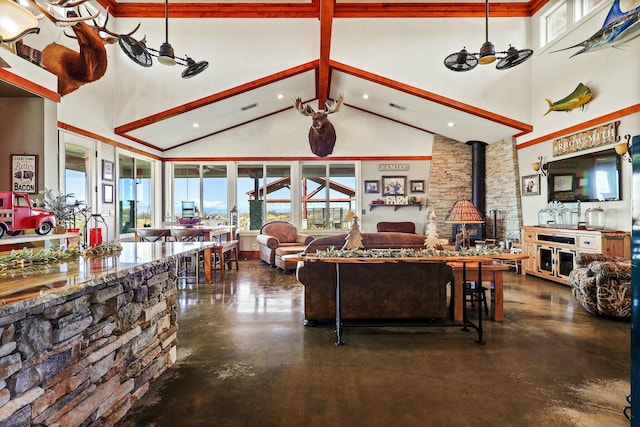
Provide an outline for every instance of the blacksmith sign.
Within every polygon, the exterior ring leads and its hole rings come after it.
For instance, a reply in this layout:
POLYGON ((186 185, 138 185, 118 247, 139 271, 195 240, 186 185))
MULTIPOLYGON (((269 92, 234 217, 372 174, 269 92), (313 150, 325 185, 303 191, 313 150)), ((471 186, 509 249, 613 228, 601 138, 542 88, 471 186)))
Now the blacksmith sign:
POLYGON ((618 130, 619 120, 611 123, 583 131, 557 139, 553 141, 553 157, 558 156, 573 152, 589 149, 617 141, 618 139, 618 130))
POLYGON ((28 193, 33 194, 37 193, 37 155, 11 155, 11 183, 12 181, 11 191, 28 193))

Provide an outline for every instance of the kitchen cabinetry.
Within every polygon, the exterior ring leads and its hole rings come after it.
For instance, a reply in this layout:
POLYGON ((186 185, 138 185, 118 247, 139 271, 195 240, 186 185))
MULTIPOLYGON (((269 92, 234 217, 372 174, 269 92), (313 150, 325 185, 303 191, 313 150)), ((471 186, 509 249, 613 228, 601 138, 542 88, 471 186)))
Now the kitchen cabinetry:
POLYGON ((573 229, 550 228, 535 226, 522 226, 521 231, 522 251, 530 256, 523 264, 524 273, 541 277, 564 284, 569 284, 568 278, 570 271, 575 268, 575 259, 578 252, 586 252, 601 253, 612 256, 630 257, 630 233, 626 232, 606 231, 597 231, 573 229))

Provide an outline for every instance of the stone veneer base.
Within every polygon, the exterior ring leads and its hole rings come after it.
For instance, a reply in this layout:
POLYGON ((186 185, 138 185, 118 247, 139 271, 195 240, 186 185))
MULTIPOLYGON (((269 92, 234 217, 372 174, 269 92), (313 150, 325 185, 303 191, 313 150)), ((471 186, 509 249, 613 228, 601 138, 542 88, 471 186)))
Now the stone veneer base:
POLYGON ((175 258, 171 258, 142 266, 122 277, 118 276, 78 292, 5 314, 0 319, 0 426, 22 426, 38 424, 50 426, 114 425, 147 390, 150 382, 175 363, 177 338, 177 283, 175 258))

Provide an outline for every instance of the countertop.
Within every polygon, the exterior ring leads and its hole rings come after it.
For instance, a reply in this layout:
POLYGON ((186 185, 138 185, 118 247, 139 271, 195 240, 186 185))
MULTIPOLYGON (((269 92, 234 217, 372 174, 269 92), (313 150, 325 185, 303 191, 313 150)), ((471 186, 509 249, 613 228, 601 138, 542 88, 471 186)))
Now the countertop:
POLYGON ((121 242, 123 249, 119 255, 100 258, 96 257, 88 258, 79 257, 75 260, 49 264, 36 265, 31 269, 20 270, 20 269, 11 270, 0 278, 0 316, 5 315, 58 298, 73 294, 93 286, 124 277, 155 264, 164 262, 167 258, 199 252, 207 247, 214 246, 216 242, 121 242))

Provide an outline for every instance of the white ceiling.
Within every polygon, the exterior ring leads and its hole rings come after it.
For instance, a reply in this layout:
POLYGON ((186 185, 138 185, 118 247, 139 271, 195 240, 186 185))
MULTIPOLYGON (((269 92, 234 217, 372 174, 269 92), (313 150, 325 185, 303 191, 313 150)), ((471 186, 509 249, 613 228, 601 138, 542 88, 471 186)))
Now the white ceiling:
MULTIPOLYGON (((169 150, 272 115, 292 107, 292 100, 288 98, 278 99, 278 95, 295 93, 315 108, 323 97, 318 94, 321 59, 301 70, 282 76, 269 76, 223 93, 204 94, 204 98, 182 105, 178 105, 118 126, 115 130, 116 134, 161 151, 169 150), (242 109, 254 104, 254 108, 242 109)), ((345 94, 345 105, 384 120, 391 120, 429 133, 438 134, 460 141, 481 140, 490 143, 527 132, 530 126, 525 123, 468 105, 397 82, 389 82, 383 78, 341 66, 329 60, 328 97, 334 99, 340 94, 345 94), (363 94, 368 94, 368 99, 363 99, 363 94)), ((220 5, 224 4, 236 13, 252 3, 257 7, 268 8, 270 4, 290 5, 316 5, 320 15, 321 3, 328 0, 244 0, 242 4, 223 0, 204 0, 200 3, 220 5)), ((446 4, 453 9, 459 6, 465 7, 477 16, 479 3, 484 0, 472 0, 461 3, 443 3, 432 0, 415 0, 410 3, 398 0, 389 0, 384 4, 395 4, 402 7, 414 5, 420 7, 433 3, 439 7, 446 4)), ((128 3, 150 2, 156 7, 164 5, 156 0, 119 0, 111 10, 116 10, 119 4, 126 8, 128 3)), ((0 96, 22 96, 11 86, 0 81, 0 96)), ((353 3, 365 16, 368 10, 365 0, 336 0, 336 3, 353 3)), ((170 4, 179 3, 199 3, 194 1, 171 0, 170 4)), ((145 6, 140 9, 137 16, 145 16, 145 6)), ((109 0, 99 0, 102 6, 109 6, 109 0)), ((527 0, 516 0, 509 3, 521 4, 527 0)), ((484 3, 480 10, 484 12, 484 3)))

